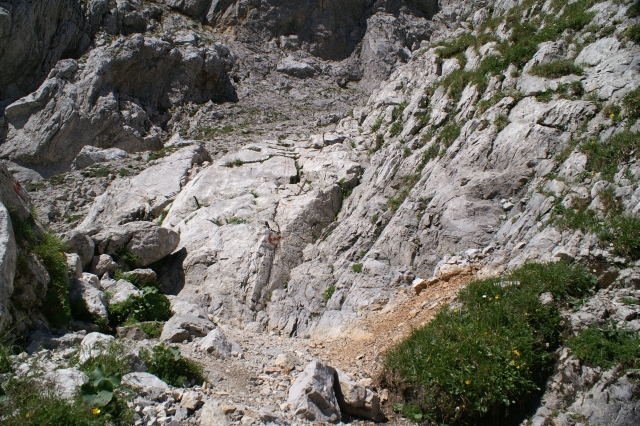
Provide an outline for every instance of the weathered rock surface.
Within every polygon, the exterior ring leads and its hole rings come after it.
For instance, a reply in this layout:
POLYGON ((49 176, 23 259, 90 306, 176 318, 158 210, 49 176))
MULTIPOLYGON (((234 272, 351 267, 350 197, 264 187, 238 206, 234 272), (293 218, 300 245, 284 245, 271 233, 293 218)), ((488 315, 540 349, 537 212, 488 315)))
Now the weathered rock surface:
POLYGON ((201 350, 211 354, 220 358, 227 358, 231 355, 232 347, 223 332, 218 328, 216 328, 208 333, 203 340, 199 342, 199 346, 201 350))
POLYGON ((95 357, 105 352, 110 344, 115 340, 113 336, 95 332, 93 332, 86 335, 83 339, 80 345, 80 363, 83 363, 90 358, 95 357))
POLYGON ((180 237, 177 233, 169 229, 160 227, 154 223, 141 221, 139 222, 131 222, 123 225, 106 228, 92 236, 92 237, 100 254, 119 255, 124 251, 135 256, 135 265, 143 267, 163 258, 172 252, 178 245, 180 237))
POLYGON ((102 149, 91 146, 84 146, 73 162, 73 167, 80 169, 87 167, 96 163, 101 163, 126 158, 127 154, 126 151, 116 148, 102 149))
POLYGON ((302 373, 298 376, 289 391, 289 395, 287 401, 295 415, 308 420, 315 421, 321 421, 334 423, 340 420, 341 414, 334 390, 335 370, 332 368, 318 361, 314 361, 306 366, 302 373))
POLYGON ((359 383, 354 381, 343 371, 336 369, 336 397, 341 410, 345 413, 379 422, 385 419, 385 417, 381 410, 380 401, 379 396, 370 389, 359 383))
POLYGON ((80 312, 84 311, 91 316, 96 316, 108 322, 107 301, 106 296, 100 289, 98 277, 89 273, 84 273, 81 278, 73 278, 70 280, 69 299, 74 305, 76 310, 80 312))
POLYGON ((5 116, 8 127, 7 140, 0 148, 0 156, 20 162, 35 165, 69 164, 86 145, 102 148, 118 148, 130 152, 161 148, 162 126, 167 118, 157 110, 192 101, 201 103, 213 99, 218 100, 234 98, 233 89, 229 87, 227 74, 234 61, 227 47, 220 44, 201 48, 177 44, 170 38, 160 39, 137 34, 126 38, 119 38, 107 46, 98 47, 90 52, 86 62, 80 66, 74 59, 63 60, 58 63, 37 91, 6 107, 5 116))
POLYGON ((88 378, 86 374, 75 368, 66 368, 64 369, 59 369, 49 373, 45 374, 44 379, 52 382, 55 387, 55 392, 58 397, 61 398, 70 400, 76 397, 76 393, 80 386, 86 382, 87 382, 88 378))
POLYGON ((196 337, 203 337, 208 335, 210 331, 215 328, 215 324, 206 319, 190 316, 175 315, 165 323, 160 339, 161 341, 176 342, 181 342, 185 340, 192 340, 196 337))
POLYGON ((85 219, 80 225, 80 229, 119 225, 139 220, 147 220, 158 217, 169 205, 175 198, 188 180, 189 174, 193 167, 210 159, 209 155, 200 144, 184 147, 169 156, 157 160, 156 164, 150 167, 131 179, 120 179, 111 184, 105 193, 97 197, 85 219))
POLYGON ((168 389, 169 387, 166 383, 154 375, 144 372, 136 372, 132 373, 128 373, 122 377, 122 383, 134 387, 146 389, 147 388, 156 388, 162 390, 168 389))
POLYGON ((2 3, 0 11, 0 57, 12 60, 2 60, 0 66, 0 105, 7 100, 13 100, 35 90, 45 77, 48 71, 63 57, 80 56, 89 45, 91 41, 85 29, 83 13, 79 3, 71 0, 50 0, 39 2, 25 2, 18 0, 9 0, 2 3))
POLYGON ((9 310, 9 300, 14 290, 13 285, 15 273, 17 254, 15 238, 9 212, 1 201, 0 204, 0 330, 4 329, 10 323, 9 310))

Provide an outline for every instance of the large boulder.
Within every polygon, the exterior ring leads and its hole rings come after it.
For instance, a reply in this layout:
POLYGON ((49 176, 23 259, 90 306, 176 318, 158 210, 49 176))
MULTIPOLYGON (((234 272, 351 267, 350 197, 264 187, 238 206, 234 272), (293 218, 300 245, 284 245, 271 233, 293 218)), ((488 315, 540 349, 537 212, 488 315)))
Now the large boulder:
POLYGON ((89 314, 90 318, 85 319, 101 318, 108 322, 107 302, 105 294, 99 288, 99 281, 96 275, 87 273, 83 273, 81 278, 73 278, 70 280, 69 299, 74 307, 76 314, 84 315, 89 314))
POLYGON ((153 388, 163 390, 169 390, 169 385, 154 375, 146 372, 134 372, 126 374, 122 378, 122 383, 129 386, 145 390, 146 389, 153 388))
POLYGON ((206 337, 199 343, 200 350, 224 359, 229 357, 231 355, 232 347, 223 332, 218 328, 216 328, 208 333, 206 337))
POLYGON ((85 146, 75 158, 73 164, 76 169, 81 169, 97 163, 102 163, 122 159, 127 157, 127 152, 123 150, 116 148, 102 149, 91 146, 85 146))
POLYGON ((151 222, 132 222, 124 225, 107 228, 92 236, 96 244, 98 250, 101 254, 120 255, 124 252, 132 254, 134 259, 128 259, 136 265, 143 267, 163 258, 172 252, 177 246, 180 240, 179 234, 172 230, 161 227, 151 222))
POLYGON ((378 422, 383 421, 385 417, 381 410, 379 395, 373 391, 360 383, 354 381, 343 371, 336 369, 336 374, 337 386, 335 387, 337 400, 342 412, 348 414, 378 422))
MULTIPOLYGON (((343 193, 340 183, 355 185, 362 169, 353 158, 357 156, 340 143, 321 150, 306 150, 301 153, 286 143, 266 142, 248 145, 239 151, 228 154, 217 162, 199 172, 184 188, 176 198, 162 226, 179 231, 184 254, 172 267, 183 274, 172 274, 184 284, 180 289, 180 299, 204 305, 212 315, 240 324, 253 322, 254 313, 264 308, 271 290, 282 289, 289 276, 290 271, 302 261, 301 252, 333 222, 342 205, 343 193), (306 172, 307 165, 309 169, 309 185, 306 172)), ((169 272, 160 275, 168 276, 169 272)))
POLYGON ((79 362, 83 363, 89 359, 100 355, 106 352, 110 345, 116 340, 113 336, 95 332, 93 332, 86 335, 83 339, 80 345, 79 362))
POLYGON ((215 328, 215 324, 207 319, 191 316, 175 315, 165 323, 160 339, 161 341, 176 342, 181 342, 185 340, 192 340, 196 337, 205 337, 209 332, 215 328))
POLYGON ((336 371, 331 367, 320 362, 315 360, 308 364, 296 379, 290 389, 287 401, 295 415, 310 421, 318 421, 335 423, 341 419, 341 414, 334 388, 336 371))
POLYGON ((77 231, 69 231, 61 236, 67 250, 71 253, 76 253, 80 258, 84 268, 88 267, 91 263, 94 257, 95 245, 92 239, 85 233, 77 231))

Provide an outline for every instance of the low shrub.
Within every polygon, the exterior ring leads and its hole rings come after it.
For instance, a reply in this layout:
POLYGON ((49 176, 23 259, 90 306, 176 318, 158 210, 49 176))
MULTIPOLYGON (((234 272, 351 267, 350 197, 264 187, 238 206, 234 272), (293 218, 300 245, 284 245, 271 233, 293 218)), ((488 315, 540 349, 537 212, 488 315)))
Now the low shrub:
POLYGON ((324 299, 326 303, 333 295, 335 291, 335 286, 332 285, 326 290, 324 294, 324 299))
POLYGON ((183 386, 189 382, 201 383, 204 381, 203 372, 203 367, 195 361, 182 357, 178 348, 170 347, 163 343, 154 347, 151 353, 145 349, 140 350, 140 358, 147 364, 150 373, 155 375, 169 384, 176 386, 183 386))
POLYGON ((105 375, 110 376, 116 374, 122 376, 132 371, 132 367, 127 348, 121 341, 113 341, 104 347, 100 354, 85 361, 79 368, 82 371, 88 374, 96 370, 99 366, 105 375))
POLYGON ((640 16, 640 1, 636 0, 633 5, 628 8, 626 14, 628 16, 632 18, 634 18, 640 16))
POLYGON ((42 311, 53 326, 60 326, 66 324, 71 320, 71 311, 68 296, 68 290, 69 282, 66 259, 64 252, 65 247, 60 238, 46 229, 38 229, 35 220, 35 215, 33 211, 28 218, 24 219, 15 214, 11 214, 12 225, 17 244, 19 248, 18 273, 25 272, 26 260, 28 253, 33 253, 41 260, 51 279, 42 306, 42 311))
POLYGON ((640 259, 640 217, 629 215, 614 215, 606 219, 597 234, 597 235, 606 248, 607 245, 612 248, 615 255, 631 258, 632 260, 640 259))
POLYGON ((225 162, 225 167, 231 168, 236 167, 242 166, 245 163, 240 159, 235 159, 233 160, 232 160, 225 162))
POLYGON ((396 137, 397 136, 401 133, 403 128, 403 124, 402 121, 395 121, 392 125, 389 132, 392 137, 396 137))
POLYGON ((533 66, 530 71, 531 74, 547 78, 558 78, 569 75, 583 75, 584 71, 581 67, 577 66, 573 61, 565 60, 558 60, 552 62, 533 66))
POLYGON ((119 426, 130 425, 134 423, 134 414, 132 409, 127 406, 127 400, 131 400, 131 394, 121 390, 116 391, 116 398, 106 405, 100 407, 84 404, 79 397, 69 401, 60 398, 55 394, 56 385, 37 374, 36 377, 31 376, 27 378, 15 376, 2 383, 0 390, 0 415, 3 425, 12 426, 31 426, 54 425, 77 426, 99 426, 110 425, 119 426))
POLYGON ((453 121, 443 127, 438 138, 445 149, 450 147, 453 143, 459 136, 461 131, 461 125, 457 122, 453 121))
POLYGON ((622 104, 627 115, 630 119, 634 120, 640 118, 640 87, 627 93, 622 100, 622 104))
POLYGON ((605 326, 594 325, 567 342, 567 345, 571 350, 574 356, 592 366, 598 366, 606 369, 618 364, 626 369, 640 367, 640 337, 637 332, 618 328, 611 325, 605 326))
POLYGON ((494 124, 499 132, 500 132, 510 123, 506 115, 504 114, 500 114, 494 119, 494 124))
POLYGON ((99 165, 94 165, 90 166, 80 173, 85 177, 94 178, 105 178, 114 172, 107 167, 97 164, 99 165))
POLYGON ((633 152, 637 150, 640 146, 640 133, 627 130, 609 137, 606 141, 602 142, 591 140, 581 145, 580 150, 587 155, 588 159, 587 164, 587 170, 595 173, 601 172, 604 179, 611 181, 621 163, 629 161, 633 152))
POLYGON ((140 323, 140 328, 151 338, 158 338, 161 334, 164 326, 164 322, 158 321, 152 321, 148 322, 144 322, 140 323))
POLYGON ((363 264, 359 263, 356 263, 352 265, 352 271, 357 273, 361 273, 363 268, 363 264))
POLYGON ((119 247, 114 254, 116 259, 124 261, 129 267, 133 268, 137 267, 139 261, 139 257, 132 252, 124 245, 119 247))
POLYGON ((113 304, 108 307, 109 318, 113 327, 121 325, 129 322, 160 321, 167 321, 171 316, 171 306, 167 297, 163 294, 159 293, 157 289, 153 287, 142 287, 143 294, 138 296, 136 295, 130 295, 125 301, 113 304))
POLYGON ((625 30, 624 34, 634 43, 636 44, 640 44, 640 24, 636 24, 632 26, 631 26, 625 30))
POLYGON ((381 383, 404 398, 405 403, 395 407, 411 418, 418 421, 427 420, 439 424, 476 424, 486 419, 496 424, 514 406, 521 406, 537 393, 551 371, 554 363, 553 352, 560 342, 560 316, 556 305, 543 305, 538 298, 542 292, 551 291, 559 300, 586 293, 596 282, 582 267, 564 263, 526 265, 503 278, 495 278, 471 282, 459 295, 460 309, 442 308, 429 324, 413 331, 408 337, 385 354, 381 383))

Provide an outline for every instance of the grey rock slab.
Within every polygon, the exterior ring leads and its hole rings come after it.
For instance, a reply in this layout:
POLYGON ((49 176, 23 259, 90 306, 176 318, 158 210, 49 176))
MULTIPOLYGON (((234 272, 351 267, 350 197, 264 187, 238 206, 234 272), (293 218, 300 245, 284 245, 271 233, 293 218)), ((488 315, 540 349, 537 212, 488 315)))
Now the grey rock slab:
POLYGON ((200 426, 229 426, 229 421, 222 410, 222 404, 217 401, 209 399, 205 403, 202 408, 200 412, 200 426))
POLYGON ((163 228, 152 222, 131 222, 123 225, 106 228, 92 237, 96 244, 98 250, 103 254, 108 254, 113 255, 123 248, 132 253, 136 258, 136 266, 143 267, 163 258, 171 253, 178 245, 180 237, 176 232, 166 228, 163 228))
POLYGON ((75 368, 64 368, 55 370, 44 375, 45 381, 46 379, 54 383, 56 395, 60 398, 69 400, 74 398, 81 385, 87 382, 88 378, 86 374, 75 368))
POLYGON ((110 344, 114 343, 115 337, 97 332, 93 332, 86 335, 83 339, 80 345, 80 363, 83 363, 89 359, 97 356, 105 352, 110 344))
POLYGON ((145 389, 154 388, 162 390, 166 390, 170 389, 169 385, 154 375, 146 372, 135 372, 126 374, 122 378, 122 383, 133 387, 145 389))
POLYGON ((83 222, 79 225, 79 229, 90 229, 115 225, 119 225, 149 217, 158 217, 176 197, 188 179, 190 170, 203 162, 211 159, 200 143, 182 148, 168 156, 157 160, 155 164, 147 168, 139 174, 131 178, 126 177, 116 179, 103 194, 96 198, 83 222))
POLYGON ((29 343, 26 348, 27 353, 31 355, 32 354, 40 349, 48 349, 52 350, 60 348, 68 348, 81 343, 87 334, 85 330, 73 333, 67 333, 60 336, 52 335, 39 330, 29 335, 29 343))
POLYGON ((83 232, 74 231, 70 231, 61 235, 61 237, 63 242, 69 251, 69 252, 79 254, 83 268, 88 267, 91 263, 93 261, 95 249, 95 245, 90 236, 83 232))
POLYGON ((76 254, 65 254, 67 265, 67 270, 70 277, 75 278, 82 278, 82 264, 80 256, 76 254))
POLYGON ((171 311, 174 315, 185 316, 192 316, 207 319, 207 314, 200 306, 181 299, 175 296, 168 296, 171 304, 171 311))
POLYGON ((175 315, 164 324, 164 327, 159 340, 171 342, 181 342, 185 340, 192 340, 196 337, 205 337, 209 332, 215 328, 215 324, 207 319, 191 316, 175 315))
POLYGON ((316 73, 316 69, 308 63, 298 60, 292 57, 288 57, 283 60, 277 65, 277 71, 292 76, 300 78, 308 78, 313 77, 316 73))
POLYGON ((118 264, 114 261, 112 257, 106 254, 102 254, 98 256, 94 256, 91 268, 92 272, 98 276, 101 276, 108 272, 114 272, 119 268, 118 264))
POLYGON ((122 159, 127 157, 127 152, 117 148, 101 149, 90 145, 83 147, 76 157, 73 162, 74 167, 78 169, 82 169, 97 163, 103 163, 122 159))
POLYGON ((305 368, 298 376, 289 391, 287 402, 289 404, 294 415, 310 421, 321 421, 335 423, 340 420, 341 414, 334 390, 335 377, 336 373, 333 368, 315 360, 308 364, 305 368))
POLYGON ((161 149, 163 132, 157 109, 159 105, 180 105, 189 101, 202 103, 213 98, 226 99, 235 97, 227 75, 235 60, 227 47, 220 44, 197 47, 189 45, 175 45, 170 38, 161 39, 134 34, 126 37, 120 37, 105 45, 92 49, 81 68, 74 59, 59 61, 54 70, 35 92, 18 100, 6 108, 5 113, 8 129, 6 141, 0 149, 3 156, 22 163, 45 165, 70 163, 85 146, 90 145, 100 148, 117 148, 130 152, 161 149), (133 80, 131 75, 144 76, 133 80))
POLYGON ((121 279, 116 282, 115 285, 106 288, 106 290, 113 294, 109 300, 109 304, 114 304, 126 301, 130 296, 138 296, 142 294, 142 293, 136 286, 129 282, 125 280, 121 279))
POLYGON ((83 274, 82 278, 73 278, 70 280, 69 295, 69 299, 71 303, 76 305, 79 311, 85 310, 90 314, 108 321, 107 303, 106 296, 100 289, 96 288, 99 282, 96 276, 92 274, 83 274))
POLYGON ((232 347, 225 335, 218 327, 208 333, 198 344, 200 350, 208 353, 223 359, 227 358, 231 355, 232 347))

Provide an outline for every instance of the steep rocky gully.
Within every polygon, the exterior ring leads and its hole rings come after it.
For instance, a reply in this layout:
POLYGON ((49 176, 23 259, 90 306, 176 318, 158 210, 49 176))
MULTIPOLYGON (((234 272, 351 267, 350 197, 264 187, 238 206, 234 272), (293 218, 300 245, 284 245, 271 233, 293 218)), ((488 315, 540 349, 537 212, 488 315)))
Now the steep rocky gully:
POLYGON ((287 425, 335 423, 371 424, 640 425, 640 111, 640 3, 634 0, 321 0, 1 0, 0 15, 0 424, 287 425))

